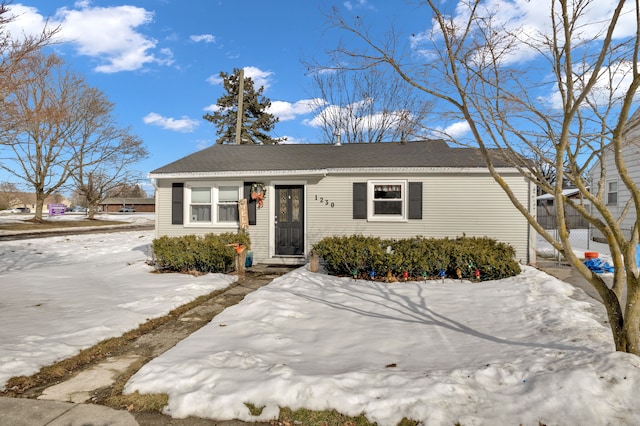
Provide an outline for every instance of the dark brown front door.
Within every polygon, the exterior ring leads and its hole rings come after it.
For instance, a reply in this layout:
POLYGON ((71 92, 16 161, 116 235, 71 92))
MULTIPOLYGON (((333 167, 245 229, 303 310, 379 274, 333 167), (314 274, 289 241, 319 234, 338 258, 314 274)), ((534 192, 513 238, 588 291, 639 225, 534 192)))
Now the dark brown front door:
POLYGON ((276 216, 275 225, 275 233, 276 255, 286 256, 287 255, 304 255, 304 187, 301 185, 280 185, 275 187, 276 216))

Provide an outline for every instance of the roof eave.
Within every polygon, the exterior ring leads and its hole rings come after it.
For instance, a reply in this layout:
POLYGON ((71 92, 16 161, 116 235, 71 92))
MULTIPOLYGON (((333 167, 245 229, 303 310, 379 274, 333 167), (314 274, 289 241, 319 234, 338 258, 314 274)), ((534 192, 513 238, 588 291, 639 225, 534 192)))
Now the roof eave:
MULTIPOLYGON (((151 179, 176 179, 229 178, 264 176, 326 176, 330 174, 431 174, 435 173, 456 174, 465 174, 482 172, 488 173, 487 167, 372 167, 365 168, 334 168, 299 170, 256 170, 234 171, 206 172, 192 172, 150 173, 146 176, 151 179)), ((517 172, 516 168, 510 167, 501 167, 494 169, 499 173, 510 173, 517 172)))

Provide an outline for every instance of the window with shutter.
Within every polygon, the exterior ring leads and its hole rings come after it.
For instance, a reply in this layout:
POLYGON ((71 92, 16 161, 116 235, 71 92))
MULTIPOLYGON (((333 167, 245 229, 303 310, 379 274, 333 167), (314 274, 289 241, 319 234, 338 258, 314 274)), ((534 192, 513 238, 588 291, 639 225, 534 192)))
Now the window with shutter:
POLYGON ((183 199, 184 191, 184 183, 172 183, 172 224, 176 225, 180 225, 184 223, 183 216, 183 209, 184 197, 183 199))

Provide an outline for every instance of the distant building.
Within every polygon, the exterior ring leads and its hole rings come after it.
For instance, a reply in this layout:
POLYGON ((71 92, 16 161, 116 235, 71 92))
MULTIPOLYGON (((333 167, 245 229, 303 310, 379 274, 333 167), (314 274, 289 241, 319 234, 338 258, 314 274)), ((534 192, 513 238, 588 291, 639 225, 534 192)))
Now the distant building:
POLYGON ((101 210, 106 213, 112 213, 119 212, 122 207, 133 207, 136 212, 152 213, 155 212, 155 198, 142 198, 120 197, 114 198, 106 198, 100 205, 101 210))

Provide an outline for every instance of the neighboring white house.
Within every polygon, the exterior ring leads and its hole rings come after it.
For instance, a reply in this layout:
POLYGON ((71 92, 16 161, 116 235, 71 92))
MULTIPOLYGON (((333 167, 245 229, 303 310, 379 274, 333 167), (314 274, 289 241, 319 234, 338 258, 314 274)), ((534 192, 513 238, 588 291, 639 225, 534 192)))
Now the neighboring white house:
MULTIPOLYGON (((615 218, 620 218, 627 203, 631 197, 631 193, 622 181, 618 172, 611 147, 606 147, 603 154, 605 174, 601 174, 602 167, 599 160, 589 171, 592 191, 597 192, 600 184, 604 185, 603 199, 606 203, 607 208, 615 218)), ((628 121, 627 128, 624 135, 622 155, 630 177, 636 185, 640 186, 640 109, 638 109, 628 121)), ((619 225, 628 239, 636 222, 636 214, 634 209, 630 208, 619 225)), ((592 238, 597 241, 604 241, 603 235, 596 229, 592 229, 592 238)))
MULTIPOLYGON (((487 236, 512 245, 517 251, 517 260, 527 263, 535 259, 535 233, 490 175, 478 150, 470 148, 451 148, 442 140, 400 143, 344 144, 215 145, 155 170, 148 175, 156 187, 156 236, 203 235, 209 233, 237 232, 239 228, 238 200, 248 200, 248 230, 256 263, 283 264, 304 263, 314 243, 327 236, 359 234, 389 238, 428 237, 487 236), (258 186, 265 189, 262 206, 250 195, 258 186)), ((535 186, 495 154, 495 165, 523 205, 535 212, 535 186)))

